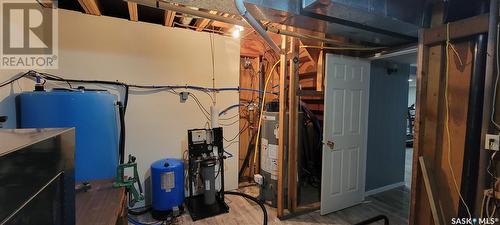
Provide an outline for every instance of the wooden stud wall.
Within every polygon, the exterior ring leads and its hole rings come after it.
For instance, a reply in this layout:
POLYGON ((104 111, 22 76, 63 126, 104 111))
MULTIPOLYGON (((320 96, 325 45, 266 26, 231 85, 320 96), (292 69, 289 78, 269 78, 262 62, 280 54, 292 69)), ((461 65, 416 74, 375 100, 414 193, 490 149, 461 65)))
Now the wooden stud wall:
MULTIPOLYGON (((239 168, 241 168, 244 159, 247 153, 249 143, 251 138, 256 131, 255 129, 256 125, 248 123, 249 117, 252 117, 253 123, 258 119, 258 109, 253 110, 253 113, 248 110, 248 107, 239 107, 240 119, 240 130, 245 129, 239 136, 239 168), (246 129, 244 128, 250 126, 246 129)), ((260 75, 258 72, 260 66, 259 62, 259 58, 240 58, 240 88, 259 89, 260 75), (251 62, 249 69, 244 67, 246 59, 251 62)), ((254 102, 258 104, 259 100, 259 94, 255 92, 240 92, 240 103, 254 102)), ((246 169, 244 175, 249 176, 250 174, 250 170, 246 169)), ((253 160, 253 156, 251 159, 253 160)))
MULTIPOLYGON (((298 119, 298 109, 299 99, 297 93, 299 80, 298 73, 299 40, 296 38, 290 38, 290 47, 289 71, 289 106, 288 110, 289 112, 288 123, 289 127, 288 132, 288 181, 288 208, 292 214, 295 212, 297 207, 297 182, 298 172, 297 168, 298 164, 298 119)), ((280 117, 281 119, 286 117, 280 117)))
POLYGON ((432 174, 429 178, 436 188, 438 202, 434 202, 442 212, 441 224, 449 224, 452 217, 457 217, 460 200, 454 184, 448 160, 448 133, 446 127, 446 96, 449 108, 448 120, 451 148, 451 163, 459 189, 460 188, 465 145, 465 137, 468 108, 468 102, 473 60, 473 41, 465 38, 485 31, 483 27, 487 20, 473 17, 462 21, 458 21, 450 24, 450 36, 460 38, 451 40, 458 52, 457 57, 450 48, 447 96, 445 93, 446 83, 446 51, 442 37, 438 38, 446 27, 442 26, 420 31, 419 38, 417 66, 417 107, 414 137, 415 137, 414 147, 411 202, 410 203, 410 225, 424 225, 435 224, 431 213, 428 195, 425 190, 420 166, 418 160, 421 155, 425 158, 428 171, 432 174), (477 23, 483 21, 471 28, 463 27, 459 34, 453 34, 452 27, 457 27, 461 24, 477 23), (458 61, 459 56, 462 60, 463 64, 458 61), (429 37, 433 37, 431 42, 429 37))
MULTIPOLYGON (((283 189, 284 191, 285 169, 285 140, 286 134, 284 129, 287 125, 286 119, 279 119, 278 140, 278 192, 277 215, 279 219, 284 216, 284 196, 283 189)), ((286 105, 287 99, 286 88, 288 85, 287 78, 288 74, 287 67, 287 54, 281 54, 280 59, 280 84, 279 107, 279 118, 286 118, 286 112, 287 108, 286 105)), ((281 49, 284 53, 288 52, 288 44, 286 36, 282 35, 281 49)))

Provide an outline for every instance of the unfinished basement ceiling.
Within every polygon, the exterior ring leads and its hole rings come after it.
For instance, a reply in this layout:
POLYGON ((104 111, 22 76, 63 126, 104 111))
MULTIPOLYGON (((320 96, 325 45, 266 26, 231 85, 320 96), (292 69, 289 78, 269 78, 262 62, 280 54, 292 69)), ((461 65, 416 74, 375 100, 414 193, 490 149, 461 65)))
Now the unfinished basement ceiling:
MULTIPOLYGON (((277 23, 324 33, 328 35, 343 36, 355 41, 370 43, 375 45, 390 46, 402 45, 416 42, 418 29, 426 26, 425 12, 429 7, 428 1, 398 0, 292 0, 285 1, 269 0, 245 0, 245 5, 256 19, 277 23)), ((178 3, 183 5, 219 11, 237 15, 233 0, 221 0, 217 1, 207 0, 169 0, 168 2, 178 3)), ((150 2, 155 0, 141 0, 145 2, 150 2)))
MULTIPOLYGON (((290 0, 286 1, 280 0, 245 0, 245 5, 256 19, 273 23, 287 25, 298 28, 299 32, 306 30, 323 33, 328 37, 336 36, 346 38, 353 42, 368 45, 390 47, 416 43, 418 29, 426 26, 425 13, 429 7, 428 1, 400 0, 290 0)), ((239 15, 234 4, 234 0, 160 0, 167 2, 193 7, 206 11, 212 10, 230 15, 239 15)), ((139 3, 138 8, 138 21, 160 24, 164 24, 164 10, 148 6, 156 6, 156 0, 132 0, 139 3)), ((122 0, 98 0, 102 15, 129 19, 129 15, 126 2, 122 0)), ((60 8, 84 12, 77 0, 66 0, 59 3, 60 8)))

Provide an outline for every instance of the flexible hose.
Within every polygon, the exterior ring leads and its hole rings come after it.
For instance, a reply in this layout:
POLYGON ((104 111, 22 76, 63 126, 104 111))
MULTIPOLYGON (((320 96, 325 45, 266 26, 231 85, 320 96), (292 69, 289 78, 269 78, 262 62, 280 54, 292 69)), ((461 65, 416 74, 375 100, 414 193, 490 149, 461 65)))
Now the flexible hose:
MULTIPOLYGON (((254 148, 254 162, 257 162, 258 151, 259 143, 260 132, 261 128, 263 113, 263 111, 265 103, 266 95, 264 94, 262 98, 259 120, 257 132, 257 137, 254 148)), ((272 78, 272 73, 281 60, 278 60, 273 66, 269 72, 268 76, 265 83, 263 93, 267 93, 267 87, 269 83, 271 76, 272 78)))
POLYGON ((128 214, 138 216, 136 215, 141 215, 146 213, 152 210, 152 207, 151 206, 147 206, 149 207, 145 207, 144 209, 138 211, 130 209, 128 209, 128 214))
POLYGON ((262 210, 263 214, 263 225, 267 225, 268 221, 268 216, 267 211, 264 205, 261 201, 254 197, 244 193, 229 191, 225 191, 224 194, 240 196, 251 200, 258 204, 262 210))

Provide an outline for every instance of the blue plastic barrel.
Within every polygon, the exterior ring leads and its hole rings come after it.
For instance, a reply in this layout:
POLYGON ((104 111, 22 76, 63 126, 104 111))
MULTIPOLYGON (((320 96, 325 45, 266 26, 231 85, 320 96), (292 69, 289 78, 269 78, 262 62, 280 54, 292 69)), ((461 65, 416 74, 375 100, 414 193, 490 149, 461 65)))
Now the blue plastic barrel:
POLYGON ((75 127, 76 131, 75 174, 75 180, 79 182, 93 180, 114 178, 119 160, 119 129, 118 124, 119 118, 116 104, 117 100, 116 96, 106 91, 100 91, 78 90, 74 91, 66 90, 55 90, 46 92, 26 92, 22 93, 17 97, 18 111, 17 110, 20 128, 54 128, 75 127))
POLYGON ((174 207, 178 207, 182 206, 184 199, 184 166, 182 161, 177 159, 163 159, 155 162, 151 165, 152 194, 152 207, 154 211, 170 211, 174 207))

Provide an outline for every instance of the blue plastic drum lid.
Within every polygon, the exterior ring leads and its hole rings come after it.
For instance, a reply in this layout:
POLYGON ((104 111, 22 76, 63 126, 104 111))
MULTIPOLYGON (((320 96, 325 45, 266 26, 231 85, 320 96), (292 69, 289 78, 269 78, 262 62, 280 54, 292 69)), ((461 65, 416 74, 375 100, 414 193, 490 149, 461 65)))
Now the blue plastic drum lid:
POLYGON ((176 159, 164 159, 154 162, 151 166, 152 194, 152 209, 160 211, 166 211, 170 210, 174 207, 178 206, 182 206, 184 199, 184 166, 183 161, 176 159))
POLYGON ((101 179, 115 178, 118 161, 119 132, 117 107, 116 105, 117 97, 106 91, 80 91, 57 90, 58 91, 38 92, 26 92, 22 93, 17 97, 18 111, 18 116, 21 128, 60 128, 75 127, 76 131, 75 162, 75 180, 78 182, 101 179))

